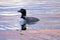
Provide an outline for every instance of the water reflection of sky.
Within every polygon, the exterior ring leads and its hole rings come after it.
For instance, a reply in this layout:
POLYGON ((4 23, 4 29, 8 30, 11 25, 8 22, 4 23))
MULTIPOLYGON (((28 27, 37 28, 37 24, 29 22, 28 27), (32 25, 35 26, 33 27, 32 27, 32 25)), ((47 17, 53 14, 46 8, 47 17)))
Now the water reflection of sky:
MULTIPOLYGON (((33 14, 31 15, 37 14, 55 14, 55 13, 59 14, 60 12, 60 0, 0 0, 0 12, 15 12, 16 14, 18 10, 22 8, 25 8, 27 10, 27 14, 33 14)), ((52 28, 50 29, 55 28, 60 28, 59 25, 60 27, 59 21, 60 23, 59 19, 60 21, 60 16, 59 18, 57 17, 48 17, 40 18, 40 17, 38 18, 44 21, 58 21, 58 24, 55 25, 54 23, 53 25, 44 23, 45 24, 40 23, 32 25, 27 25, 29 26, 28 30, 29 28, 32 29, 33 28, 34 29, 38 28, 36 29, 45 28, 52 28)), ((37 15, 35 16, 38 17, 37 15)), ((0 13, 0 14, 1 14, 2 13, 0 13)))
POLYGON ((4 1, 2 0, 0 1, 0 12, 2 12, 2 11, 9 11, 10 12, 16 11, 22 8, 24 8, 30 11, 29 12, 32 12, 33 11, 33 12, 36 12, 37 13, 37 12, 40 12, 40 13, 59 13, 60 12, 59 10, 60 10, 60 1, 59 0, 25 0, 25 1, 24 0, 13 0, 13 1, 12 0, 9 0, 9 1, 7 0, 7 1, 4 1), (32 11, 31 10, 32 10, 32 11))

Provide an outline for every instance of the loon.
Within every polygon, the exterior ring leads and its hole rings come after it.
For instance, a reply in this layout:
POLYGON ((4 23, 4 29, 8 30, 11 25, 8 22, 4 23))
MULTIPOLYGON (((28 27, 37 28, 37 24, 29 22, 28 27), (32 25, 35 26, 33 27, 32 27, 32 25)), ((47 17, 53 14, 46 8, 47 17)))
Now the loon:
POLYGON ((39 19, 34 17, 26 17, 26 10, 22 8, 23 9, 21 9, 17 12, 19 12, 23 15, 21 15, 20 23, 22 27, 21 26, 21 30, 26 30, 27 28, 26 29, 26 24, 31 24, 29 25, 34 24, 38 21, 39 21, 39 19))
POLYGON ((20 12, 22 14, 20 20, 21 24, 20 22, 21 26, 21 30, 26 30, 26 19, 25 21, 26 14, 26 10, 25 9, 21 9, 17 12, 20 12))

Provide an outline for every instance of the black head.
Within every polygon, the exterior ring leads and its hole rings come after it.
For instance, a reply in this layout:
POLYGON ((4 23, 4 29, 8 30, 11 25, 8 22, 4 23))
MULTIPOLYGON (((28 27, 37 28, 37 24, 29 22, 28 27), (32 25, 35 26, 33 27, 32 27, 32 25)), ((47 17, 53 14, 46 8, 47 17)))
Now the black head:
POLYGON ((25 19, 26 14, 26 10, 25 9, 21 9, 17 12, 23 13, 22 14, 21 18, 24 18, 25 19))
POLYGON ((26 10, 24 9, 20 9, 18 12, 22 13, 23 16, 26 16, 26 10))

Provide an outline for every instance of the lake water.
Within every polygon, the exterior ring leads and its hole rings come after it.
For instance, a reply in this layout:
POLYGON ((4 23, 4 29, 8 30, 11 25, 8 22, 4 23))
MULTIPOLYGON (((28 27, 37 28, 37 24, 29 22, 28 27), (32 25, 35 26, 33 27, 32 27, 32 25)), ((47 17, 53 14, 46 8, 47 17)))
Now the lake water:
MULTIPOLYGON (((1 15, 1 18, 4 17, 2 14, 9 13, 9 12, 14 13, 19 15, 19 13, 17 11, 20 10, 21 8, 23 8, 27 10, 27 15, 28 17, 35 17, 35 18, 38 18, 40 21, 36 22, 35 24, 29 25, 29 24, 27 24, 28 29, 60 29, 60 0, 0 0, 0 15, 1 15)), ((2 30, 2 29, 7 29, 5 27, 2 27, 0 28, 2 30)), ((13 17, 16 22, 16 19, 13 17)), ((2 24, 6 25, 3 22, 2 24)), ((10 20, 12 24, 12 20, 10 20)), ((15 28, 20 29, 18 27, 15 28)), ((1 24, 1 21, 0 24, 1 24)), ((13 27, 15 29, 14 27, 13 27)), ((18 17, 19 18, 19 17, 18 17)), ((7 18, 6 18, 7 19, 7 18)), ((4 19, 3 19, 4 20, 4 19)), ((15 22, 14 22, 15 23, 15 22)), ((16 24, 17 24, 17 23, 16 24)), ((7 24, 6 24, 7 25, 7 24)))

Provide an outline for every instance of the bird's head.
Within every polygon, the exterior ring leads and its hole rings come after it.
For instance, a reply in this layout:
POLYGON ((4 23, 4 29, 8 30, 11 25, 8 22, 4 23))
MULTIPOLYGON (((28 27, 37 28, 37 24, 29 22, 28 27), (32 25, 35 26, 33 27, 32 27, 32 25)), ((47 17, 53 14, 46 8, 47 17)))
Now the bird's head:
POLYGON ((25 9, 21 9, 17 12, 19 12, 23 15, 21 16, 22 18, 26 16, 26 10, 25 9))

